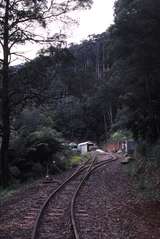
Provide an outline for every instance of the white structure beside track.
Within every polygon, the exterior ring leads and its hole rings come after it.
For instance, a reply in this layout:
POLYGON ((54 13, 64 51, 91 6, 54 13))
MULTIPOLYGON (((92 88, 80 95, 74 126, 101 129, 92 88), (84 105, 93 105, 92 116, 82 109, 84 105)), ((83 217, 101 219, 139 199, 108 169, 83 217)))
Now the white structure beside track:
POLYGON ((78 150, 82 153, 80 154, 85 154, 90 151, 91 151, 91 147, 92 148, 96 145, 92 142, 90 141, 86 141, 88 142, 85 142, 78 144, 78 150))

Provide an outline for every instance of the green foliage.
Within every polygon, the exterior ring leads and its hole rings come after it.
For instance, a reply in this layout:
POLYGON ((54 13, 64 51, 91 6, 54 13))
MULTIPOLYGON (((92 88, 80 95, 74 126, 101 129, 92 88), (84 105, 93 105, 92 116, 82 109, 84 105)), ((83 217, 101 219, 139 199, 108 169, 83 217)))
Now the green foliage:
POLYGON ((74 154, 72 152, 72 155, 70 155, 69 160, 69 166, 71 167, 75 167, 79 165, 80 163, 84 163, 86 161, 90 158, 90 154, 88 153, 84 155, 74 154))
POLYGON ((73 155, 70 160, 71 166, 73 167, 79 165, 82 159, 83 158, 79 155, 73 155))
POLYGON ((147 157, 148 161, 150 161, 154 164, 156 165, 154 166, 159 168, 160 166, 160 141, 157 141, 157 143, 149 147, 149 149, 147 151, 147 157))
POLYGON ((63 142, 61 137, 60 133, 56 132, 56 130, 49 128, 43 127, 41 130, 35 131, 28 136, 27 139, 27 145, 30 146, 37 146, 42 143, 50 145, 52 147, 54 147, 55 142, 57 139, 57 142, 61 143, 63 142))
POLYGON ((137 145, 137 150, 136 148, 137 153, 141 155, 141 157, 146 157, 147 153, 147 148, 149 147, 150 149, 150 146, 145 142, 141 142, 141 143, 137 145))
POLYGON ((111 134, 111 135, 110 139, 115 142, 121 141, 129 139, 133 138, 132 137, 132 136, 131 132, 122 130, 118 130, 120 131, 117 131, 111 134))
POLYGON ((160 116, 158 108, 159 106, 159 78, 160 74, 159 67, 159 41, 160 37, 159 30, 159 18, 158 18, 160 3, 156 0, 152 1, 132 0, 133 1, 124 0, 120 0, 115 2, 115 22, 110 29, 111 34, 109 59, 111 68, 110 69, 111 75, 110 80, 113 84, 113 88, 120 88, 120 94, 118 95, 120 104, 119 111, 116 122, 117 126, 122 128, 131 130, 135 138, 142 138, 152 142, 158 138, 160 133, 160 116))
MULTIPOLYGON (((65 154, 65 149, 62 144, 64 141, 61 134, 54 129, 54 116, 48 110, 46 111, 41 108, 32 108, 23 109, 25 110, 14 120, 15 131, 12 133, 11 138, 9 154, 10 172, 13 178, 24 180, 30 177, 38 177, 47 174, 47 168, 50 168, 50 172, 54 173, 58 170, 53 165, 54 158, 56 158, 56 165, 65 154), (64 151, 59 157, 57 157, 57 153, 64 151)), ((62 159, 61 164, 63 167, 63 163, 65 164, 62 159)), ((68 156, 65 156, 66 161, 68 156)))
MULTIPOLYGON (((83 140, 90 138, 91 140, 98 141, 104 140, 110 129, 116 114, 117 104, 117 92, 113 89, 112 85, 105 81, 107 65, 108 63, 104 60, 108 58, 106 51, 106 43, 108 42, 109 34, 108 32, 102 34, 91 36, 89 40, 85 41, 79 45, 72 45, 69 49, 52 46, 47 49, 43 49, 38 57, 31 62, 24 65, 16 69, 13 68, 13 73, 15 69, 15 79, 14 84, 11 85, 11 90, 18 92, 15 96, 14 93, 12 97, 13 104, 20 102, 19 106, 13 108, 14 114, 20 112, 24 107, 33 105, 38 106, 43 103, 48 108, 50 112, 54 112, 54 128, 63 133, 66 138, 72 140, 76 139, 83 140)), ((34 126, 32 123, 32 112, 29 112, 25 109, 24 115, 27 120, 27 113, 30 114, 31 123, 31 127, 35 128, 41 118, 40 113, 34 110, 33 114, 37 114, 37 123, 34 119, 34 126)))
POLYGON ((0 200, 4 200, 11 196, 12 195, 16 192, 16 187, 15 186, 11 186, 6 189, 4 189, 0 187, 0 200))
POLYGON ((31 107, 33 108, 26 108, 22 111, 20 115, 19 115, 14 119, 14 123, 13 125, 15 130, 11 135, 11 143, 13 147, 17 152, 21 152, 25 151, 25 148, 31 139, 30 135, 34 134, 33 135, 33 139, 37 137, 37 141, 38 143, 38 138, 39 136, 39 141, 41 141, 41 138, 50 137, 50 138, 56 136, 54 137, 60 138, 60 134, 53 130, 54 124, 54 116, 51 112, 44 110, 41 108, 37 108, 31 107))
MULTIPOLYGON (((18 133, 13 138, 21 136, 19 142, 23 142, 22 148, 27 146, 30 151, 45 150, 49 154, 51 141, 55 143, 54 138, 59 141, 59 137, 56 132, 61 132, 69 140, 84 140, 88 139, 99 142, 107 140, 112 132, 111 139, 115 141, 132 137, 152 141, 156 140, 160 133, 159 96, 159 80, 160 72, 158 67, 159 63, 159 40, 160 36, 159 31, 158 10, 160 6, 158 1, 154 0, 152 3, 148 0, 144 2, 141 0, 137 1, 119 0, 115 2, 115 23, 111 26, 109 30, 102 34, 93 36, 79 45, 72 45, 69 49, 52 46, 45 50, 42 50, 40 56, 20 69, 15 86, 21 81, 24 86, 28 85, 28 89, 29 95, 44 96, 37 99, 33 98, 26 104, 38 106, 43 101, 50 113, 33 109, 33 111, 26 109, 23 112, 25 120, 21 118, 17 120, 15 126, 18 133)), ((20 82, 18 87, 21 88, 20 82)))
POLYGON ((125 165, 124 170, 127 174, 131 176, 134 180, 135 185, 137 189, 137 193, 139 193, 144 199, 144 197, 148 199, 158 199, 159 201, 160 195, 159 189, 160 179, 160 143, 158 140, 157 143, 153 145, 150 145, 144 142, 140 143, 137 147, 136 154, 136 160, 132 161, 127 165, 125 165))

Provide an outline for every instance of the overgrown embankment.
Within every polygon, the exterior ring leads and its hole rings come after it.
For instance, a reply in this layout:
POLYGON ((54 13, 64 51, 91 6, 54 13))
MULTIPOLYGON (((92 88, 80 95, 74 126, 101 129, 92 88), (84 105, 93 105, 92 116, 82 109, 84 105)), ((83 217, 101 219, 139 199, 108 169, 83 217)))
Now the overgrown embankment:
POLYGON ((151 145, 151 144, 144 143, 138 146, 135 155, 135 159, 137 160, 131 161, 128 165, 124 166, 126 167, 126 171, 134 178, 134 181, 138 190, 142 197, 144 197, 148 199, 152 199, 157 200, 155 199, 160 199, 160 192, 159 188, 160 184, 160 141, 155 142, 157 143, 151 145))

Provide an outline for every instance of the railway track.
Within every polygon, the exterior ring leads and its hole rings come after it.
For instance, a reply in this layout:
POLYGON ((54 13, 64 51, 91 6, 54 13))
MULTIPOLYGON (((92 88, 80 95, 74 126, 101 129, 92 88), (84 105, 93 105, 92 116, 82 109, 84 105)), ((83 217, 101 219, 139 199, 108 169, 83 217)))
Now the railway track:
POLYGON ((77 239, 81 239, 80 235, 80 231, 77 225, 77 218, 85 218, 87 215, 86 211, 78 209, 76 203, 79 194, 83 186, 91 174, 97 169, 106 165, 111 162, 118 160, 112 155, 110 155, 107 160, 99 161, 98 160, 96 152, 92 157, 81 166, 55 190, 50 194, 44 202, 40 209, 33 228, 31 239, 48 239, 52 238, 57 239, 69 239, 73 238, 77 239))

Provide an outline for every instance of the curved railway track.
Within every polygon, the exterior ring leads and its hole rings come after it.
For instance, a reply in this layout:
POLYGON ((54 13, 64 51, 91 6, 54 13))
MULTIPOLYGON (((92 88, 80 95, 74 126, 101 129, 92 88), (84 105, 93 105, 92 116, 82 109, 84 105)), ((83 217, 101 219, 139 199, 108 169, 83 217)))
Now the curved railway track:
POLYGON ((113 161, 118 160, 112 155, 106 160, 101 161, 97 161, 97 154, 95 154, 81 166, 55 190, 50 194, 44 202, 40 209, 33 228, 31 239, 47 239, 51 238, 58 239, 63 238, 67 239, 71 238, 80 239, 80 233, 78 229, 76 218, 76 213, 83 216, 85 212, 77 211, 76 206, 76 201, 80 191, 86 181, 93 172, 97 169, 113 161))

